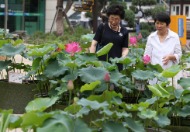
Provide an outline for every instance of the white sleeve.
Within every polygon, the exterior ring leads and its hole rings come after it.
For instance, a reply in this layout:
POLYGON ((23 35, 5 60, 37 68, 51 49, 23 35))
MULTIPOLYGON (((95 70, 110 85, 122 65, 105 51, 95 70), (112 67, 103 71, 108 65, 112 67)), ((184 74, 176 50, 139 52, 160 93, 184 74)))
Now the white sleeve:
POLYGON ((176 58, 175 64, 176 62, 178 64, 180 61, 182 54, 181 46, 179 38, 179 36, 176 41, 176 43, 174 51, 174 55, 176 58))
POLYGON ((149 55, 151 58, 152 54, 152 46, 150 37, 148 37, 148 38, 145 49, 144 56, 147 55, 149 55))

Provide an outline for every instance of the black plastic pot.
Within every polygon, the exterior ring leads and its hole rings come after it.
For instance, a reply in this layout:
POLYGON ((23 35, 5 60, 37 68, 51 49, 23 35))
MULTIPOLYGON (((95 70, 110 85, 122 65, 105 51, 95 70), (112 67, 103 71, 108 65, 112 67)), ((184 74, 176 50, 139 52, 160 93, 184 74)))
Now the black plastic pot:
POLYGON ((25 108, 30 101, 34 99, 35 92, 33 91, 36 87, 36 84, 21 84, 11 83, 0 81, 0 109, 13 109, 13 113, 16 114, 21 114, 25 112, 25 108))

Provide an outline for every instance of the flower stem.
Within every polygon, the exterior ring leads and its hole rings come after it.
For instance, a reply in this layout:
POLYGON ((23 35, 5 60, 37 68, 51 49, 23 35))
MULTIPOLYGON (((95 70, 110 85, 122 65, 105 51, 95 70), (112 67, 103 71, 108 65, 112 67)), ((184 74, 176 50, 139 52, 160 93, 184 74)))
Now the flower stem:
POLYGON ((68 107, 71 103, 72 93, 72 90, 69 90, 69 98, 68 107))

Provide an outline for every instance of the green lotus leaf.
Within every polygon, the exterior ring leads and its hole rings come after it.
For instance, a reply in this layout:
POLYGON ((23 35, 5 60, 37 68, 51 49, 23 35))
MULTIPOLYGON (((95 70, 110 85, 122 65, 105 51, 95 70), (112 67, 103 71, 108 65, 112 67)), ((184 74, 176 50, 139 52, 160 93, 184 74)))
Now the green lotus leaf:
POLYGON ((91 42, 92 41, 95 34, 85 34, 87 35, 82 35, 81 38, 83 40, 91 42))
POLYGON ((78 70, 77 69, 75 70, 71 71, 73 72, 69 71, 68 72, 61 80, 64 82, 64 80, 67 81, 72 80, 76 80, 78 76, 78 70))
POLYGON ((190 94, 186 94, 181 97, 182 98, 184 102, 189 103, 190 101, 190 94))
POLYGON ((152 92, 155 96, 162 97, 162 93, 157 89, 157 87, 150 85, 148 85, 149 90, 152 91, 152 92))
POLYGON ((190 106, 187 105, 185 106, 178 112, 179 116, 186 117, 190 115, 190 106))
POLYGON ((136 71, 132 72, 132 76, 138 80, 145 80, 152 79, 156 76, 154 76, 154 72, 150 71, 134 70, 136 71))
POLYGON ((12 127, 13 129, 16 128, 20 127, 20 125, 22 122, 22 117, 21 117, 17 115, 12 114, 10 118, 9 125, 10 130, 12 127))
POLYGON ((147 99, 146 102, 150 103, 148 104, 153 104, 157 101, 157 97, 152 97, 154 98, 147 99))
POLYGON ((92 41, 94 36, 94 34, 85 34, 87 35, 83 35, 82 34, 81 39, 83 43, 79 45, 83 48, 87 48, 90 47, 92 41))
POLYGON ((178 80, 178 84, 180 84, 181 85, 183 89, 187 89, 190 88, 190 78, 180 78, 182 79, 178 80))
POLYGON ((185 59, 186 64, 187 63, 190 63, 190 55, 189 57, 185 59))
POLYGON ((64 109, 64 111, 69 113, 72 114, 76 114, 80 111, 82 107, 76 104, 71 104, 73 105, 70 105, 64 109))
POLYGON ((105 90, 107 91, 104 91, 102 95, 90 95, 88 98, 88 100, 101 102, 101 103, 105 101, 110 102, 114 100, 115 99, 112 99, 117 97, 121 99, 122 97, 121 93, 116 93, 115 91, 111 91, 105 90))
POLYGON ((119 119, 123 118, 132 117, 132 114, 130 113, 124 112, 126 111, 121 112, 115 111, 114 114, 115 116, 116 114, 117 118, 121 118, 119 119))
POLYGON ((118 80, 119 82, 121 78, 126 77, 124 75, 119 72, 115 70, 113 71, 111 71, 110 74, 110 82, 112 82, 116 84, 117 84, 118 80))
POLYGON ((118 132, 116 131, 121 132, 128 132, 127 128, 125 128, 121 123, 115 122, 110 122, 112 121, 108 122, 107 121, 104 125, 103 123, 103 132, 118 132))
POLYGON ((38 70, 40 67, 40 63, 42 60, 43 59, 39 57, 35 59, 34 59, 32 63, 32 70, 38 70))
POLYGON ((148 88, 152 91, 154 95, 159 96, 157 97, 169 98, 171 94, 164 88, 160 85, 158 84, 154 85, 150 86, 149 84, 148 88))
POLYGON ((51 51, 55 50, 55 47, 50 45, 47 45, 41 48, 38 48, 38 47, 30 49, 28 53, 29 56, 32 56, 43 57, 43 56, 51 51))
POLYGON ((104 114, 108 116, 112 116, 114 112, 108 109, 103 109, 103 110, 101 114, 103 113, 104 114))
POLYGON ((131 118, 126 118, 125 120, 127 127, 128 127, 134 132, 145 132, 145 130, 142 123, 141 123, 137 121, 135 121, 131 118))
POLYGON ((42 113, 44 114, 40 113, 38 113, 33 111, 31 112, 25 113, 22 117, 22 127, 34 126, 37 127, 42 125, 45 120, 51 117, 52 117, 52 115, 48 113, 42 113))
POLYGON ((9 40, 5 39, 0 39, 0 48, 4 45, 10 43, 10 40, 8 39, 9 40))
POLYGON ((142 119, 152 119, 156 117, 157 116, 157 112, 153 110, 147 109, 143 110, 138 113, 138 116, 142 119))
POLYGON ((179 65, 175 65, 171 66, 170 68, 168 68, 163 71, 162 72, 161 74, 163 77, 170 78, 174 77, 178 72, 182 70, 181 66, 179 65))
POLYGON ((181 97, 184 90, 182 89, 176 89, 174 92, 175 97, 178 99, 181 97))
POLYGON ((37 98, 30 102, 28 104, 25 109, 27 112, 34 111, 43 111, 54 104, 55 104, 55 103, 58 99, 58 97, 54 97, 52 98, 37 98))
POLYGON ((50 64, 48 64, 44 71, 44 75, 45 75, 49 78, 57 77, 65 73, 68 69, 69 68, 65 67, 59 65, 57 60, 52 60, 54 61, 50 62, 50 64))
POLYGON ((148 69, 152 71, 155 71, 161 73, 163 70, 163 68, 158 64, 155 65, 149 64, 147 65, 147 69, 148 69))
POLYGON ((77 104, 82 106, 85 107, 89 107, 93 109, 94 110, 95 110, 109 106, 110 105, 106 102, 100 103, 96 101, 91 101, 83 98, 81 99, 77 102, 77 104))
POLYGON ((169 92, 164 89, 166 88, 164 88, 159 84, 156 85, 156 86, 158 90, 162 93, 162 97, 166 97, 169 98, 170 97, 170 93, 169 92))
POLYGON ((1 110, 0 108, 0 116, 1 114, 0 121, 0 132, 6 132, 7 128, 8 128, 11 115, 13 112, 12 108, 11 110, 1 110))
POLYGON ((77 59, 82 60, 80 61, 91 62, 93 60, 94 61, 99 59, 93 54, 89 53, 84 53, 86 54, 77 54, 75 55, 77 59))
POLYGON ((80 76, 82 81, 86 83, 89 83, 94 82, 98 80, 100 81, 104 79, 104 77, 107 72, 106 70, 100 67, 86 67, 88 68, 83 68, 79 70, 79 76, 80 76))
POLYGON ((141 111, 148 108, 150 104, 147 102, 141 102, 138 104, 127 104, 126 107, 128 110, 133 111, 141 111))
POLYGON ((102 48, 96 53, 98 57, 103 55, 108 54, 108 53, 112 47, 113 45, 113 43, 109 43, 102 48))
POLYGON ((89 128, 88 127, 82 120, 78 119, 74 120, 70 117, 66 115, 62 114, 58 114, 54 116, 54 117, 47 120, 45 122, 42 127, 38 127, 37 130, 39 132, 91 132, 93 131, 89 128))
POLYGON ((14 45, 18 45, 23 43, 23 40, 19 39, 18 39, 14 41, 14 45))
POLYGON ((0 71, 4 69, 8 68, 8 67, 11 63, 13 61, 9 60, 7 61, 0 61, 0 71))
POLYGON ((166 116, 162 115, 158 115, 155 120, 158 125, 158 126, 163 127, 170 125, 170 123, 171 123, 169 118, 166 116))
POLYGON ((80 92, 82 92, 92 90, 96 88, 97 86, 101 84, 101 82, 100 81, 96 81, 89 84, 86 84, 81 87, 80 92))
POLYGON ((21 51, 22 53, 25 49, 26 48, 24 44, 18 45, 19 46, 14 46, 11 44, 7 44, 3 45, 0 49, 0 55, 12 57, 16 55, 17 54, 21 54, 21 51))

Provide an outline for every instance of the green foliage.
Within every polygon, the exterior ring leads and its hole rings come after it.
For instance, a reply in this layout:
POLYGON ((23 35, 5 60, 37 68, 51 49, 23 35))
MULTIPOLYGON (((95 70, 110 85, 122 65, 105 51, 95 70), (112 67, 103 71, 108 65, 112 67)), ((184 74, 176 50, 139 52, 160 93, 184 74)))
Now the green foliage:
POLYGON ((129 27, 134 27, 135 25, 135 15, 133 11, 131 10, 125 10, 125 19, 127 22, 129 27))
POLYGON ((84 27, 78 26, 73 30, 75 30, 74 34, 72 34, 68 26, 66 26, 64 31, 64 35, 60 36, 56 36, 56 33, 50 33, 36 32, 32 35, 30 36, 28 40, 26 40, 26 43, 37 45, 41 45, 49 43, 49 44, 56 43, 67 43, 73 41, 79 42, 80 44, 81 40, 78 38, 82 37, 80 36, 84 34, 90 33, 90 31, 91 30, 87 29, 82 28, 84 27))
POLYGON ((158 5, 156 6, 154 6, 156 7, 151 10, 151 14, 152 18, 154 18, 156 14, 162 12, 166 12, 166 8, 164 6, 158 5))
POLYGON ((155 0, 132 0, 132 5, 136 5, 136 6, 140 5, 143 6, 147 6, 148 5, 149 6, 157 4, 157 1, 155 0))

